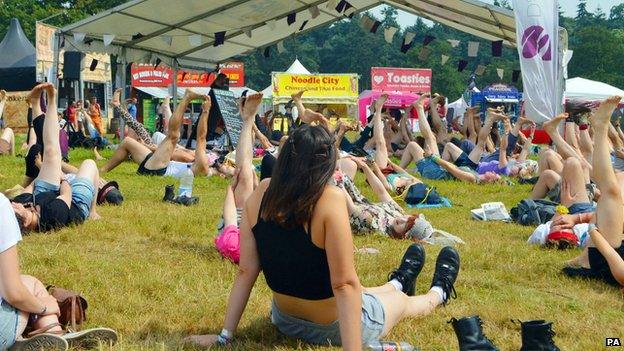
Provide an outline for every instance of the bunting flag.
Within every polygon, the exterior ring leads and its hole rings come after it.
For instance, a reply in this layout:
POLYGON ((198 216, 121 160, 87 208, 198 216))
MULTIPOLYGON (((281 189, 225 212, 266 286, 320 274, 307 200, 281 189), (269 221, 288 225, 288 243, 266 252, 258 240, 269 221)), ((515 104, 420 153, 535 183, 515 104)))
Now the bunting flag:
POLYGON ((243 30, 245 34, 248 38, 252 38, 252 31, 251 27, 247 27, 243 29, 243 30))
MULTIPOLYGON (((161 59, 157 57, 156 60, 154 68, 156 69, 162 62, 162 60, 161 59)), ((106 68, 107 70, 108 68, 108 64, 105 65, 107 65, 106 68)))
POLYGON ((497 69, 497 74, 500 80, 502 81, 504 76, 504 69, 498 68, 497 69))
POLYGON ((475 71, 475 74, 479 76, 481 76, 485 73, 486 67, 485 65, 478 65, 475 71))
POLYGON ((84 44, 86 45, 90 45, 93 41, 93 39, 91 38, 87 38, 84 40, 84 44))
POLYGON ((405 54, 411 48, 412 44, 410 43, 406 44, 404 39, 404 42, 401 47, 400 51, 405 54))
POLYGON ((519 70, 513 70, 512 75, 512 81, 513 83, 517 83, 519 80, 521 71, 519 70))
POLYGON ((478 53, 479 47, 480 42, 469 41, 468 44, 468 57, 476 57, 478 53))
POLYGON ((267 21, 266 24, 269 28, 269 29, 273 31, 274 29, 275 31, 276 23, 275 25, 275 20, 269 20, 271 21, 267 21))
POLYGON ((428 58, 432 51, 430 48, 426 47, 422 47, 420 51, 418 56, 419 60, 424 61, 428 58))
POLYGON ((296 12, 294 12, 287 15, 287 23, 289 26, 296 22, 296 12))
POLYGON ((338 1, 339 0, 329 0, 326 5, 326 8, 330 9, 334 9, 335 8, 338 1))
POLYGON ((442 54, 441 57, 441 65, 445 65, 449 59, 450 57, 446 55, 442 54))
POLYGON ((460 43, 460 41, 459 40, 451 39, 447 39, 447 40, 451 45, 453 48, 457 47, 460 43))
POLYGON ((354 14, 357 9, 349 4, 350 7, 346 10, 344 11, 344 15, 347 17, 352 18, 354 14))
POLYGON ((468 61, 461 59, 458 64, 458 72, 463 72, 467 65, 468 65, 468 61))
POLYGON ((308 23, 308 20, 305 20, 300 27, 299 30, 300 31, 304 30, 304 29, 308 23))
POLYGON ((160 37, 163 42, 169 46, 171 46, 172 45, 173 37, 168 35, 164 35, 160 37))
POLYGON ((502 56, 503 42, 502 40, 497 40, 499 41, 493 41, 492 44, 492 56, 495 57, 500 57, 502 56))
POLYGON ((277 48, 278 53, 280 53, 280 54, 286 51, 286 49, 285 49, 283 40, 282 40, 278 42, 276 46, 277 48))
POLYGON ((410 45, 415 37, 416 34, 412 32, 406 32, 405 35, 404 40, 404 44, 406 45, 410 45))
POLYGON ((264 50, 263 55, 265 58, 269 58, 270 56, 270 47, 266 47, 264 50))
POLYGON ((339 13, 341 13, 348 9, 347 4, 348 4, 346 0, 340 0, 340 1, 335 8, 335 10, 339 13))
POLYGON ((216 32, 214 36, 215 40, 214 45, 216 47, 220 45, 224 44, 226 31, 222 31, 220 32, 216 32))
POLYGON ((109 46, 111 44, 115 37, 115 35, 111 34, 104 34, 103 36, 103 40, 104 46, 109 46))
POLYGON ((426 35, 423 41, 423 46, 427 46, 429 44, 434 40, 436 39, 436 37, 431 35, 426 35))
POLYGON ((394 36, 398 29, 399 28, 393 27, 386 27, 384 31, 384 37, 386 41, 387 42, 391 44, 394 36))
POLYGON ((202 43, 202 39, 201 35, 194 34, 196 35, 191 35, 188 37, 189 43, 191 46, 196 47, 201 45, 202 43))
POLYGON ((64 48, 65 46, 65 37, 64 35, 61 39, 61 41, 60 48, 64 48))
POLYGON ((375 21, 371 29, 370 30, 371 33, 376 33, 378 29, 381 24, 381 22, 379 21, 375 21))
POLYGON ((366 15, 362 17, 361 20, 362 27, 368 31, 370 31, 372 28, 375 22, 372 18, 366 15))
POLYGON ((138 34, 132 35, 131 40, 137 40, 142 38, 145 36, 141 33, 136 33, 138 34))
POLYGON ((79 44, 83 43, 84 40, 86 36, 86 33, 73 33, 73 39, 74 43, 79 44))
POLYGON ((90 71, 95 71, 95 70, 97 67, 99 61, 96 59, 92 59, 92 61, 89 68, 90 71))
POLYGON ((320 14, 320 10, 319 10, 318 6, 315 5, 310 7, 309 6, 308 10, 310 14, 312 19, 313 19, 317 18, 320 14))

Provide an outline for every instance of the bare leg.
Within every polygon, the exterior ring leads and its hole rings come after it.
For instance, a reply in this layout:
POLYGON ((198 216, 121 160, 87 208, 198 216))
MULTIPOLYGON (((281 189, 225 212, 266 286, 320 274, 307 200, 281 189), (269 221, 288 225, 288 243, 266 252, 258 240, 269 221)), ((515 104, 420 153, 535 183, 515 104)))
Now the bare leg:
POLYGON ((226 194, 223 207, 223 213, 224 227, 232 225, 238 226, 237 217, 237 205, 236 207, 234 192, 231 185, 228 185, 226 189, 226 194))
POLYGON ((445 160, 448 161, 453 162, 455 161, 462 155, 463 151, 458 147, 456 145, 449 142, 450 143, 446 143, 446 144, 441 157, 445 160))
POLYGON ((373 124, 373 140, 375 147, 375 161, 380 168, 386 168, 388 164, 388 154, 385 136, 384 135, 384 126, 381 117, 381 111, 385 102, 387 99, 387 94, 382 94, 375 103, 375 113, 372 120, 373 124))
MULTIPOLYGON (((292 93, 291 97, 297 109, 299 118, 303 118, 306 109, 301 100, 302 96, 305 92, 307 90, 302 90, 293 95, 292 93)), ((308 123, 310 122, 305 122, 308 123)))
MULTIPOLYGON (((593 142, 589 132, 589 128, 579 130, 579 147, 581 152, 585 159, 592 163, 593 149, 593 142)), ((619 141, 617 134, 614 127, 610 125, 610 134, 611 130, 618 141, 619 141)))
POLYGON ((540 153, 539 162, 538 161, 540 174, 547 170, 552 170, 559 174, 561 174, 563 170, 563 164, 562 157, 552 149, 546 149, 540 153))
POLYGON ((204 96, 196 93, 189 89, 187 89, 185 94, 179 105, 178 105, 174 114, 170 121, 168 133, 165 139, 158 147, 151 157, 146 163, 145 168, 149 170, 155 170, 165 168, 167 167, 175 150, 180 137, 180 130, 184 113, 188 104, 195 99, 203 98, 204 96))
POLYGON ((242 208, 247 199, 253 191, 254 187, 254 180, 255 174, 252 162, 252 133, 255 115, 262 100, 262 94, 254 94, 245 98, 245 105, 241 107, 241 113, 243 120, 243 125, 239 141, 236 152, 236 166, 239 170, 238 177, 234 191, 235 203, 237 208, 242 208))
MULTIPOLYGON (((482 128, 480 129, 477 143, 475 147, 469 155, 470 160, 476 163, 478 163, 482 155, 485 150, 488 139, 495 121, 500 120, 506 118, 504 115, 496 113, 492 110, 488 110, 488 115, 482 128)), ((503 149, 501 152, 505 152, 503 149)))
MULTIPOLYGON (((425 140, 425 144, 427 148, 429 148, 431 154, 439 156, 440 154, 437 143, 437 139, 431 129, 424 112, 423 101, 430 94, 424 94, 412 105, 416 108, 419 117, 418 121, 420 129, 422 135, 425 140)), ((401 166, 403 169, 402 163, 401 166)))
POLYGON ((542 172, 537 183, 535 185, 532 192, 531 199, 542 199, 546 197, 549 191, 555 187, 557 183, 561 182, 561 176, 553 170, 547 170, 542 172))
POLYGON ((44 143, 43 162, 37 179, 56 185, 60 184, 61 170, 61 164, 62 160, 60 147, 59 136, 60 131, 58 121, 56 101, 56 91, 53 85, 48 83, 37 85, 31 92, 31 96, 35 96, 39 97, 44 90, 46 92, 49 102, 47 111, 45 115, 43 133, 44 143))
POLYGON ((193 173, 196 175, 203 176, 207 175, 209 170, 208 159, 206 155, 206 138, 208 127, 208 115, 211 105, 210 97, 206 97, 207 99, 202 105, 202 111, 197 126, 197 133, 195 155, 195 159, 192 168, 193 173))
POLYGON ((395 290, 381 293, 373 293, 374 296, 378 298, 384 307, 385 317, 385 321, 382 336, 387 335, 394 326, 400 321, 405 318, 423 316, 430 314, 435 308, 442 303, 439 295, 435 292, 431 291, 424 295, 410 297, 399 291, 395 290))
POLYGON ((437 142, 441 142, 443 143, 448 141, 448 136, 447 127, 441 118, 437 110, 438 103, 442 101, 442 96, 437 96, 430 100, 430 113, 433 125, 437 131, 437 142))
POLYGON ((411 162, 418 162, 424 158, 424 150, 415 142, 410 142, 406 147, 402 156, 400 164, 400 168, 407 168, 411 162))
MULTIPOLYGON (((37 278, 26 275, 21 275, 21 281, 30 293, 31 293, 36 297, 40 299, 50 296, 45 287, 37 278)), ((42 328, 55 323, 59 322, 57 315, 50 315, 48 316, 39 317, 33 327, 36 329, 42 328)), ((28 319, 28 313, 20 313, 17 334, 19 337, 24 332, 28 319)), ((63 331, 59 325, 50 329, 48 332, 53 333, 60 333, 63 331)))
POLYGON ((124 138, 115 152, 111 158, 105 165, 100 168, 100 173, 106 173, 110 171, 116 167, 120 164, 128 159, 128 156, 131 156, 133 161, 138 164, 141 164, 146 157, 151 152, 149 148, 135 140, 130 138, 124 138))
POLYGON ((97 191, 99 183, 99 173, 97 165, 94 160, 88 160, 84 160, 77 172, 76 176, 80 178, 84 178, 90 180, 95 190, 95 194, 90 208, 89 219, 97 220, 101 218, 96 210, 97 200, 97 191))
POLYGON ((10 155, 15 156, 15 139, 13 131, 11 128, 5 128, 0 136, 0 139, 4 140, 9 143, 10 147, 10 155))
POLYGON ((562 205, 569 207, 576 203, 589 203, 590 201, 586 189, 586 181, 583 175, 583 171, 582 166, 578 158, 574 157, 564 161, 564 164, 561 189, 569 188, 571 196, 570 198, 562 194, 561 199, 562 205))

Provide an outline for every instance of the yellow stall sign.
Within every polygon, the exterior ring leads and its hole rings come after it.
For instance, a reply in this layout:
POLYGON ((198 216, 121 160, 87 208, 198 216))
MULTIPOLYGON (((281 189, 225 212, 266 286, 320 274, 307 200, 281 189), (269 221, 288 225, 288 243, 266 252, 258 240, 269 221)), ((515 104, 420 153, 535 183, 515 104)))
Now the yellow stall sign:
POLYGON ((351 104, 357 103, 359 93, 358 88, 358 74, 294 74, 273 72, 272 76, 273 90, 273 104, 279 104, 286 103, 291 99, 291 95, 303 90, 307 90, 302 99, 304 103, 328 103, 351 104))

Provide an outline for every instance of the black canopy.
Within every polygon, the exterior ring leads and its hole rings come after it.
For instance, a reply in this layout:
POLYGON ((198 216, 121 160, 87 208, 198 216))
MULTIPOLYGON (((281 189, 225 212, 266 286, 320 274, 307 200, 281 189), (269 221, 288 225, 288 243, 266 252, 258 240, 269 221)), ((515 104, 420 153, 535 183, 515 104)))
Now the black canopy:
POLYGON ((0 88, 9 91, 23 91, 30 90, 36 83, 36 52, 35 48, 29 41, 24 33, 18 20, 15 18, 11 19, 10 26, 4 38, 0 44, 0 88))

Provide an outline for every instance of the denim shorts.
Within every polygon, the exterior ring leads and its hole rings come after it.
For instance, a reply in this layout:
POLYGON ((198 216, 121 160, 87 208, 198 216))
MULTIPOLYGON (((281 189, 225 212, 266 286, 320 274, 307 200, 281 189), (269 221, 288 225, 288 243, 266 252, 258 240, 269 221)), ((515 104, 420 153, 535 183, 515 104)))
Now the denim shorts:
MULTIPOLYGON (((290 337, 297 338, 312 344, 340 346, 341 340, 338 320, 330 324, 323 325, 307 321, 285 314, 278 309, 274 302, 272 306, 271 319, 272 323, 277 327, 280 332, 290 337)), ((365 344, 379 340, 382 333, 385 321, 385 314, 382 303, 373 295, 366 293, 362 293, 362 300, 361 331, 362 343, 365 344)))
POLYGON ((80 211, 84 220, 88 217, 90 213, 92 203, 95 196, 95 189, 92 181, 86 178, 77 177, 69 181, 72 191, 72 206, 77 207, 80 211))
POLYGON ((470 159, 468 154, 462 152, 462 154, 455 160, 454 164, 458 167, 467 167, 471 168, 475 170, 478 168, 478 164, 474 162, 470 159))
POLYGON ((452 178, 450 174, 444 169, 436 163, 430 156, 421 160, 416 163, 416 168, 419 173, 426 179, 439 180, 446 180, 452 178))
POLYGON ((594 212, 595 212, 595 207, 593 203, 575 203, 569 207, 569 214, 589 213, 594 212))
POLYGON ((58 192, 60 189, 60 185, 50 183, 42 180, 36 179, 34 182, 34 187, 33 194, 35 197, 42 193, 47 192, 58 192))
POLYGON ((0 350, 4 350, 9 348, 15 343, 18 321, 18 310, 11 306, 7 302, 0 298, 0 350))

